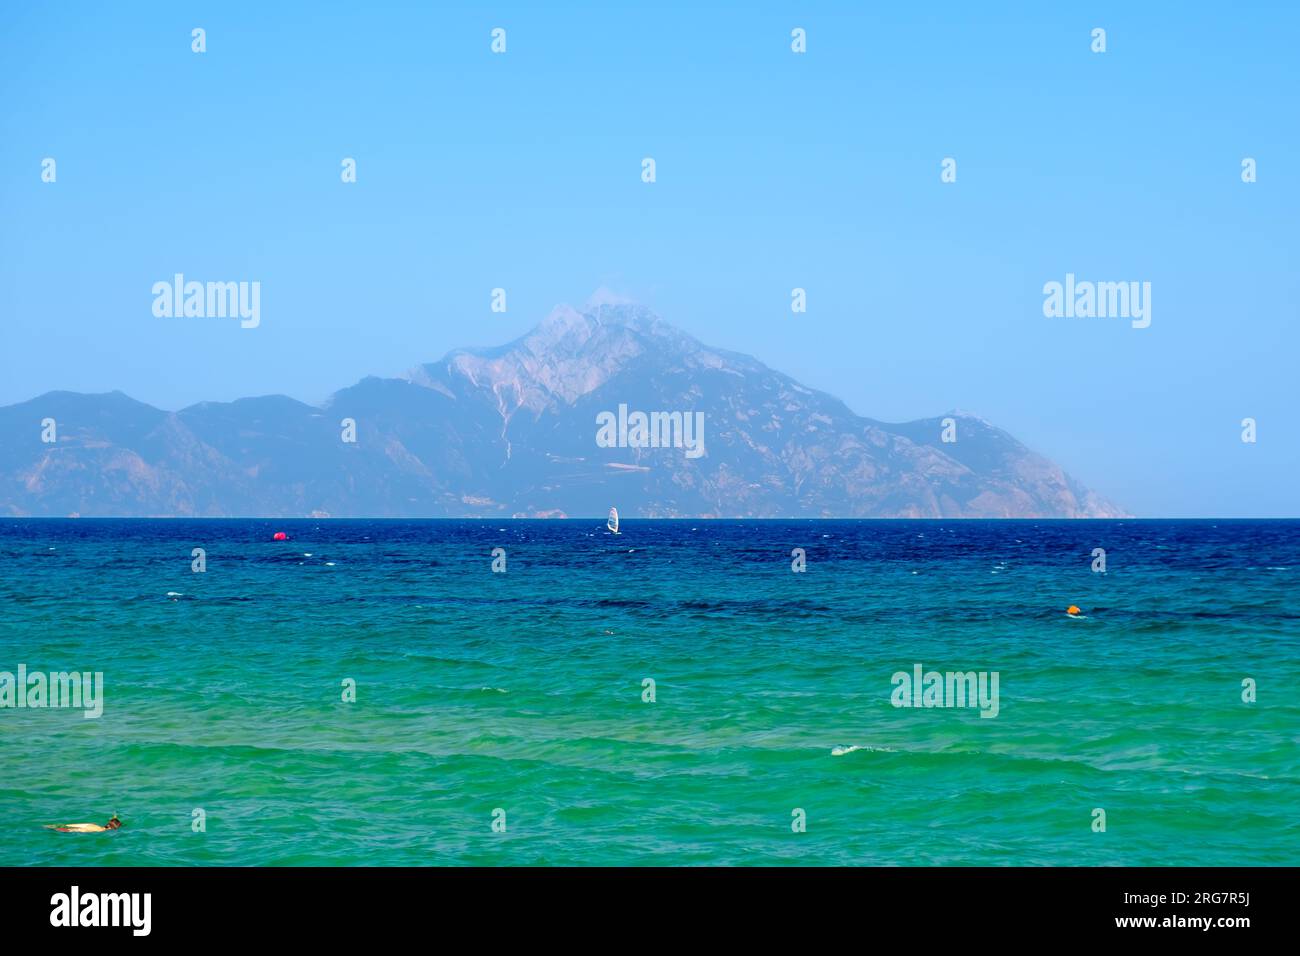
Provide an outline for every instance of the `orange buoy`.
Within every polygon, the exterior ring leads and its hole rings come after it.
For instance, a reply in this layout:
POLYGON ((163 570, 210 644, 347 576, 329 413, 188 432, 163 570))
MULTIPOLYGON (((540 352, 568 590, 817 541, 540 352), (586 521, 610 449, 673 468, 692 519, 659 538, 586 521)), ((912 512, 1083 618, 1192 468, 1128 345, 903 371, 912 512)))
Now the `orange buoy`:
POLYGON ((283 531, 279 531, 274 534, 273 539, 279 541, 287 540, 288 538, 287 534, 283 531))
POLYGON ((1081 613, 1081 609, 1076 605, 1071 605, 1067 608, 1066 613, 1072 616, 1077 615, 1081 613))

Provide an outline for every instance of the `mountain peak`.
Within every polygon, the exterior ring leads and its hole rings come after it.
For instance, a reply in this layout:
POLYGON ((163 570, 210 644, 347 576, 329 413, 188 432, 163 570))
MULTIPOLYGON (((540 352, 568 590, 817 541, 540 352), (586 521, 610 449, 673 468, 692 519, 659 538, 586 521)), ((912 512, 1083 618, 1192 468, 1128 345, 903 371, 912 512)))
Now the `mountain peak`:
POLYGON ((600 289, 582 308, 560 304, 526 335, 494 349, 460 349, 399 379, 370 379, 335 394, 324 410, 275 396, 193 406, 173 414, 127 405, 125 396, 46 396, 61 431, 58 445, 34 441, 30 407, 0 408, 0 514, 138 514, 399 516, 602 515, 613 500, 627 516, 776 517, 1103 517, 1123 514, 1047 460, 983 419, 964 419, 956 443, 943 441, 940 418, 891 425, 863 417, 827 394, 809 388, 747 356, 707 347, 645 307, 600 289), (639 414, 669 429, 636 439, 626 422, 639 414), (356 421, 356 443, 339 441, 340 416, 356 421), (598 424, 609 415, 622 421, 613 444, 598 424), (689 420, 698 442, 680 441, 689 420))
POLYGON ((580 310, 568 304, 557 304, 535 329, 525 337, 525 341, 539 334, 548 340, 573 336, 585 341, 590 338, 602 327, 620 328, 646 335, 680 338, 689 338, 648 307, 598 290, 580 310))
POLYGON ((600 286, 589 297, 584 306, 589 309, 604 305, 632 305, 636 304, 634 300, 617 293, 604 286, 600 286))
POLYGON ((533 331, 546 330, 561 334, 577 329, 585 330, 589 328, 591 319, 565 302, 554 306, 533 331))
POLYGON ((536 327, 509 344, 489 349, 470 348, 453 351, 441 362, 422 365, 407 373, 406 380, 453 396, 458 393, 457 380, 466 380, 476 389, 486 389, 495 395, 504 415, 523 408, 537 413, 556 404, 569 405, 598 388, 651 353, 661 363, 686 365, 704 350, 698 341, 672 326, 647 307, 627 301, 603 301, 577 309, 568 304, 557 304, 536 327))

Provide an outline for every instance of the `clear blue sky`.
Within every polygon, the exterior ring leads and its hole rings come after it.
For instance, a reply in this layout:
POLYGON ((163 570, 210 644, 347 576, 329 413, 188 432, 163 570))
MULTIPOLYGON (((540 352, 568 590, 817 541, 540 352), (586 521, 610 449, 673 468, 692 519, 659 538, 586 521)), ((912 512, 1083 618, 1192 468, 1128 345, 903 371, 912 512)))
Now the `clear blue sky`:
POLYGON ((367 374, 392 375, 460 346, 498 344, 525 331, 558 302, 580 303, 600 285, 641 301, 706 342, 749 353, 873 417, 898 421, 960 408, 986 416, 1139 515, 1300 515, 1300 375, 1297 370, 1298 93, 1295 4, 1161 3, 757 3, 528 3, 4 4, 0 26, 0 404, 58 389, 121 390, 164 408, 277 391, 313 402, 367 374), (154 318, 150 286, 178 271, 196 278, 262 282, 262 325, 154 318), (1041 286, 1070 272, 1087 279, 1151 281, 1153 323, 1142 331, 1121 320, 1044 318, 1041 286), (509 313, 489 312, 489 289, 507 288, 509 313), (790 314, 791 287, 808 289, 808 314, 790 314), (1259 419, 1259 444, 1241 443, 1239 421, 1259 419), (359 183, 339 182, 342 157, 356 157, 359 183), (489 31, 507 29, 508 53, 491 55, 489 31), (943 157, 957 158, 958 183, 939 183, 943 157), (790 52, 790 29, 807 28, 808 53, 790 52), (640 182, 641 157, 657 159, 658 183, 640 182), (1258 159, 1259 182, 1240 182, 1244 156, 1258 159), (208 53, 191 53, 191 28, 206 28, 208 53), (1092 27, 1107 29, 1107 53, 1090 52, 1092 27), (58 183, 40 182, 40 161, 56 158, 58 183))

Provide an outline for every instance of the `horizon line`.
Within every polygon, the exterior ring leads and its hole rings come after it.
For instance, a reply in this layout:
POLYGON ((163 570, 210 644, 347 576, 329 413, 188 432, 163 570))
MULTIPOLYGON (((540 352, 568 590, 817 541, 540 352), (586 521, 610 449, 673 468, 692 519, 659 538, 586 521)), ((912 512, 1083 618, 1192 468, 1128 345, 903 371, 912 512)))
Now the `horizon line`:
MULTIPOLYGON (((868 517, 841 516, 815 517, 798 516, 778 517, 628 517, 620 513, 620 521, 625 524, 629 520, 641 522, 696 521, 718 522, 755 521, 811 522, 820 521, 883 522, 923 521, 932 522, 952 521, 971 522, 1057 522, 1066 523, 1143 521, 1300 521, 1300 515, 1286 516, 1178 516, 1104 517, 972 517, 968 516, 868 517)), ((385 516, 331 516, 327 517, 246 515, 226 516, 148 515, 132 516, 110 515, 60 515, 0 516, 0 521, 141 521, 359 521, 518 521, 551 522, 603 520, 607 515, 594 514, 559 517, 497 517, 480 515, 407 517, 385 516)))

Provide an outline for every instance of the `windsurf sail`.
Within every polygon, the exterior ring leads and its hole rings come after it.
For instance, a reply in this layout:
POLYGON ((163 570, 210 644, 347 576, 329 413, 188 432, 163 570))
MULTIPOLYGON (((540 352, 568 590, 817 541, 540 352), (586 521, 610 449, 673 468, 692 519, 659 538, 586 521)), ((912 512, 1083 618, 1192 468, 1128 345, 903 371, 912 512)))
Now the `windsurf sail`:
POLYGON ((607 527, 610 532, 615 534, 619 534, 619 517, 616 507, 611 507, 607 521, 607 527))

